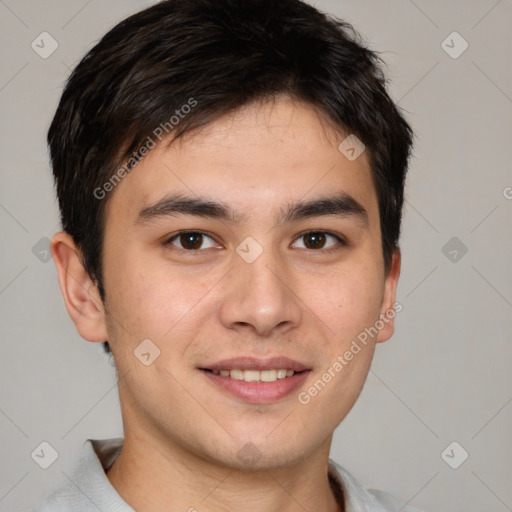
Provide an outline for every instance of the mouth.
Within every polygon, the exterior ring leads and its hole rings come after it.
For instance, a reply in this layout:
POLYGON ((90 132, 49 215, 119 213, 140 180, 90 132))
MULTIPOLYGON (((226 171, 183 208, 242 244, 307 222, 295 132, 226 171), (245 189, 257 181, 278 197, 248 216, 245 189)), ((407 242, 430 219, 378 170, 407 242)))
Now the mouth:
POLYGON ((207 372, 227 378, 249 382, 264 382, 269 383, 288 378, 289 378, 297 374, 303 373, 309 370, 296 371, 284 368, 282 369, 269 369, 261 371, 248 369, 230 369, 221 370, 215 369, 201 368, 201 370, 207 372))
POLYGON ((254 403, 270 403, 287 397, 303 383, 312 369, 307 367, 303 364, 288 358, 280 357, 262 360, 247 357, 226 360, 206 365, 197 369, 217 388, 222 392, 245 402, 254 403))

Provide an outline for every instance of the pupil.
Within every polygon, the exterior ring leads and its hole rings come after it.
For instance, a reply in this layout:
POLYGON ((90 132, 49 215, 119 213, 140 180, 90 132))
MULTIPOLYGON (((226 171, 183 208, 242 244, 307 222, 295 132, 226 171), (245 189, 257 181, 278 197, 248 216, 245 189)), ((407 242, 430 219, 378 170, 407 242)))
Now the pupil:
POLYGON ((200 247, 201 246, 202 236, 200 233, 188 233, 190 234, 185 234, 181 235, 181 243, 184 248, 189 249, 196 249, 200 247))
POLYGON ((316 248, 321 245, 322 247, 325 242, 325 235, 322 233, 313 233, 306 235, 306 240, 312 242, 310 243, 306 242, 306 246, 309 248, 316 248))

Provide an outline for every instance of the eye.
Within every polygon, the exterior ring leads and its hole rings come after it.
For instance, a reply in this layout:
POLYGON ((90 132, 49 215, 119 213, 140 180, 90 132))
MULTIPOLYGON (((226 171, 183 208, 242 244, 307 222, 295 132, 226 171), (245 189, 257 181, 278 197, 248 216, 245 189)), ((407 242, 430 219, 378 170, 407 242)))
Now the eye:
POLYGON ((304 239, 305 241, 302 245, 301 249, 310 249, 315 250, 322 249, 328 251, 337 249, 336 244, 343 246, 347 245, 344 239, 339 235, 324 231, 310 231, 299 236, 298 240, 304 239), (331 243, 326 246, 330 239, 331 243))
POLYGON ((213 247, 216 245, 215 241, 209 236, 204 233, 196 231, 182 231, 173 236, 165 242, 165 245, 172 245, 180 249, 188 251, 196 251, 201 249, 205 249, 213 247), (203 245, 206 239, 210 241, 206 247, 203 245), (179 243, 178 247, 175 242, 179 243))

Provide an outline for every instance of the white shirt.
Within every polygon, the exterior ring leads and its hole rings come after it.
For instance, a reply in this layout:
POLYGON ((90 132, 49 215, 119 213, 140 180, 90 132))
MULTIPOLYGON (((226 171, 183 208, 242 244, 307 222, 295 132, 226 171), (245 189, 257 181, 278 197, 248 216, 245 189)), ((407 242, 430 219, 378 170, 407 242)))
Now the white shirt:
MULTIPOLYGON (((115 438, 102 440, 87 439, 83 445, 81 458, 71 477, 70 481, 44 499, 41 503, 29 512, 87 512, 91 511, 112 512, 135 512, 119 495, 106 476, 106 472, 114 462, 120 453, 123 443, 123 438, 115 438)), ((338 501, 345 496, 345 512, 422 512, 415 508, 405 506, 389 494, 375 490, 367 490, 346 470, 329 458, 329 467, 328 471, 330 483, 338 501)))

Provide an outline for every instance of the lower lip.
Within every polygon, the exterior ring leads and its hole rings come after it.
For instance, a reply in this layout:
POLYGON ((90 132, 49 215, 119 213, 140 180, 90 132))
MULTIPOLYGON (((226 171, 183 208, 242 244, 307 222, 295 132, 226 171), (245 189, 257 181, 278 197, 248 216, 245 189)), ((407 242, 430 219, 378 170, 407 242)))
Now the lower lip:
POLYGON ((273 382, 248 382, 218 375, 212 373, 204 370, 199 370, 216 385, 238 398, 250 403, 270 403, 282 399, 289 395, 301 385, 309 375, 310 370, 304 371, 300 373, 296 373, 292 376, 277 380, 273 382))

